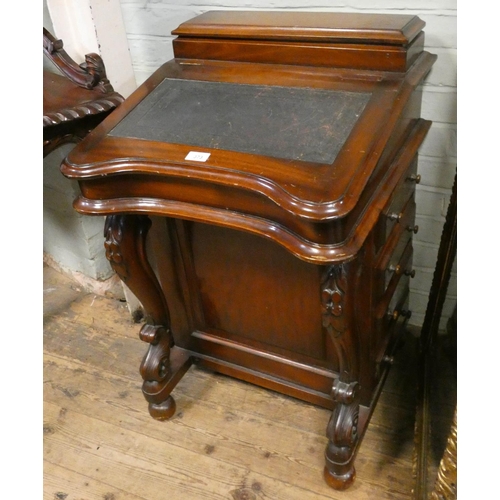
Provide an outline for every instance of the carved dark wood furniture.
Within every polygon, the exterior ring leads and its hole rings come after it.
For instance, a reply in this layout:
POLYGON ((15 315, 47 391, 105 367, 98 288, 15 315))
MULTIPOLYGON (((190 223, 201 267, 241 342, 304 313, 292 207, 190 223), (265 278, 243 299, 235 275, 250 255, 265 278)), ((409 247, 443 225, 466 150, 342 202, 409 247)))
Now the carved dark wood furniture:
POLYGON ((354 459, 389 368, 395 344, 410 314, 407 308, 414 226, 417 152, 431 124, 420 118, 421 84, 436 58, 424 50, 423 21, 413 16, 270 12, 208 12, 175 29, 175 59, 163 65, 102 124, 71 152, 61 167, 64 174, 79 181, 82 193, 74 207, 83 214, 107 215, 105 245, 112 267, 142 302, 148 317, 139 337, 150 345, 141 367, 143 390, 153 417, 166 420, 176 412, 171 392, 192 362, 333 410, 327 431, 325 478, 333 488, 344 489, 354 481, 354 459), (147 254, 147 234, 153 220, 163 241, 147 254))
POLYGON ((105 68, 101 57, 95 53, 87 54, 85 62, 80 65, 76 64, 63 48, 63 42, 54 38, 44 27, 43 32, 43 48, 45 56, 49 59, 62 74, 43 70, 43 129, 44 157, 57 147, 68 142, 78 142, 123 101, 123 97, 114 91, 106 76, 105 68))

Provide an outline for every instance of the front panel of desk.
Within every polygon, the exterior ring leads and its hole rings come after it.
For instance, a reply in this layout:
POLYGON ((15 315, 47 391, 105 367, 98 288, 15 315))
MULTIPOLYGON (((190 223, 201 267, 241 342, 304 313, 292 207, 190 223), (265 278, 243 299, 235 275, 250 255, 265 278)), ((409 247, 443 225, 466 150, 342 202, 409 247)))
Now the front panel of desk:
POLYGON ((106 215, 105 248, 112 267, 143 304, 148 319, 139 336, 150 346, 141 366, 144 392, 152 417, 166 420, 176 412, 171 392, 192 362, 333 410, 327 431, 325 478, 332 487, 343 490, 354 481, 354 459, 384 381, 399 336, 410 314, 407 308, 414 226, 417 153, 431 123, 420 118, 420 85, 436 58, 423 50, 423 21, 413 16, 314 14, 307 13, 209 12, 180 26, 174 33, 175 59, 163 65, 64 161, 62 173, 78 180, 82 191, 74 206, 80 213, 106 215))

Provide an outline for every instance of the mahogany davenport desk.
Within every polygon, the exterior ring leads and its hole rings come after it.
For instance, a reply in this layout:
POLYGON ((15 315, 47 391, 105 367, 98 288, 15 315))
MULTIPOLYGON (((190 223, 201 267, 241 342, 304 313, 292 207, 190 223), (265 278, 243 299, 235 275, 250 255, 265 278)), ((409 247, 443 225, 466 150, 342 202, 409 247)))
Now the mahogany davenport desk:
POLYGON ((333 488, 344 489, 355 479, 353 461, 380 391, 398 335, 409 316, 407 304, 414 226, 417 151, 431 124, 420 118, 420 85, 436 57, 424 51, 423 21, 413 16, 270 12, 207 12, 174 30, 174 59, 161 67, 124 103, 69 154, 61 168, 65 176, 79 180, 81 195, 74 203, 80 213, 106 215, 105 244, 110 264, 143 304, 148 318, 139 335, 150 346, 141 366, 144 392, 152 417, 165 420, 176 412, 171 392, 192 362, 333 410, 327 431, 325 478, 333 488), (152 254, 146 252, 150 215, 162 216, 163 245, 152 254))

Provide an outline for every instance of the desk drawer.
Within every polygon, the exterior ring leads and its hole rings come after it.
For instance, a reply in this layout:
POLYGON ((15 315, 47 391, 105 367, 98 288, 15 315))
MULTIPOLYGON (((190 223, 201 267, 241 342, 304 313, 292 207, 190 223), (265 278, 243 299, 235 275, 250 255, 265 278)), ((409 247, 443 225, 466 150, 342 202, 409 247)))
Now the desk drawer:
POLYGON ((375 268, 380 271, 384 271, 389 267, 397 265, 405 248, 407 243, 418 230, 418 226, 414 224, 415 219, 416 207, 414 200, 410 199, 405 207, 403 211, 403 216, 399 224, 395 224, 391 233, 380 250, 378 254, 377 262, 375 268))
POLYGON ((411 314, 408 308, 408 288, 402 287, 402 293, 395 295, 396 300, 394 309, 392 314, 387 316, 379 321, 382 333, 379 338, 381 339, 376 348, 374 359, 375 361, 375 379, 378 381, 384 372, 392 362, 394 352, 396 351, 411 314))
POLYGON ((407 241, 403 252, 396 266, 389 268, 385 271, 385 282, 383 294, 377 306, 376 313, 376 317, 380 319, 387 314, 393 314, 400 294, 402 289, 408 286, 408 278, 414 276, 414 272, 411 267, 413 250, 411 240, 407 241))
POLYGON ((409 201, 414 199, 415 186, 421 178, 416 175, 417 162, 413 161, 408 169, 405 173, 396 187, 390 200, 383 212, 382 219, 382 233, 387 241, 393 230, 407 218, 407 209, 411 207, 409 201))
POLYGON ((406 275, 411 277, 415 277, 415 272, 412 268, 411 256, 406 259, 405 255, 412 253, 412 248, 411 235, 406 231, 404 231, 402 236, 385 270, 385 290, 389 287, 391 281, 396 276, 406 275))

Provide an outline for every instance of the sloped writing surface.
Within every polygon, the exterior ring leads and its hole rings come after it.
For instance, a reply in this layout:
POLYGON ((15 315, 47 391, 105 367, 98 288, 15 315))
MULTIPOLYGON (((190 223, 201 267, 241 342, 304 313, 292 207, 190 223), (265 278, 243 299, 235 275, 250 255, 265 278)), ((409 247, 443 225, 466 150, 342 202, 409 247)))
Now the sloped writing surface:
POLYGON ((194 147, 233 151, 290 160, 327 164, 332 164, 371 97, 371 93, 297 87, 240 84, 167 78, 110 132, 111 136, 143 139, 168 143, 190 145, 194 147))

